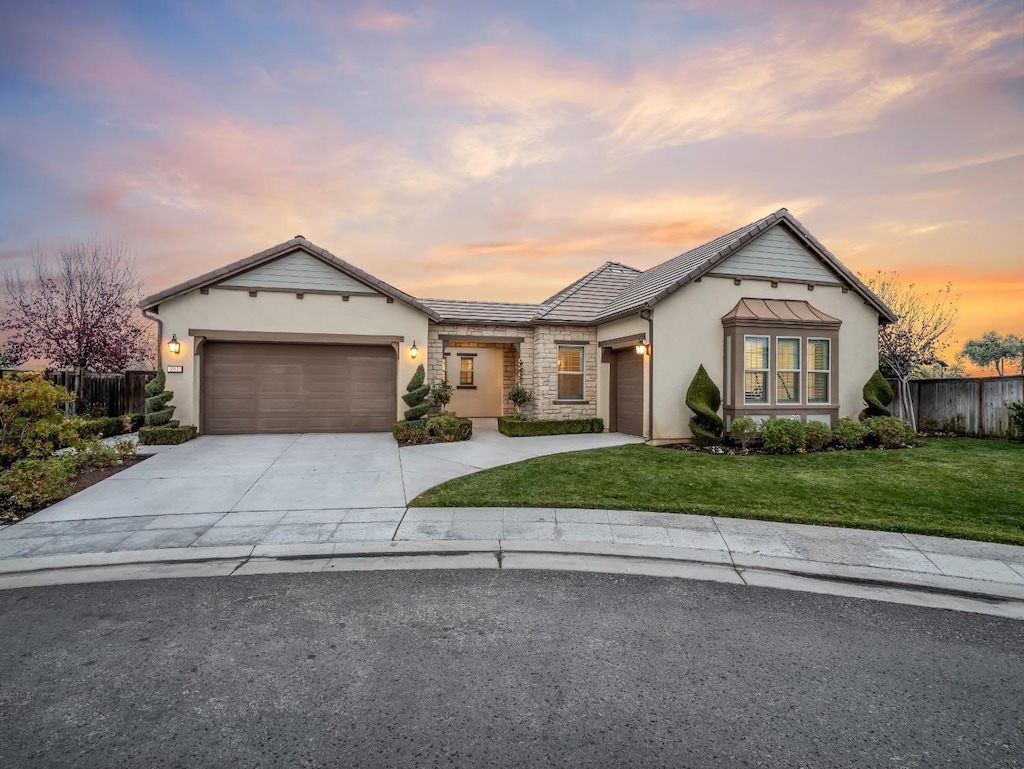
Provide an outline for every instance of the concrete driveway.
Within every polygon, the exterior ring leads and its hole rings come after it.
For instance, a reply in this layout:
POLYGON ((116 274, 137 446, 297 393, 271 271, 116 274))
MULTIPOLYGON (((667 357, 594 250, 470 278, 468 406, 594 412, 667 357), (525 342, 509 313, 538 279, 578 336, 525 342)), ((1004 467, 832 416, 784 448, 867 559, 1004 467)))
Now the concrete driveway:
POLYGON ((32 516, 32 523, 110 519, 143 516, 192 516, 196 525, 208 514, 231 515, 220 526, 265 525, 275 513, 278 522, 285 513, 305 524, 338 520, 337 511, 365 510, 364 520, 400 520, 408 501, 432 486, 469 473, 541 455, 638 442, 637 438, 615 434, 574 435, 510 439, 497 432, 495 420, 477 420, 471 442, 399 448, 390 434, 316 434, 205 436, 162 452, 32 516))

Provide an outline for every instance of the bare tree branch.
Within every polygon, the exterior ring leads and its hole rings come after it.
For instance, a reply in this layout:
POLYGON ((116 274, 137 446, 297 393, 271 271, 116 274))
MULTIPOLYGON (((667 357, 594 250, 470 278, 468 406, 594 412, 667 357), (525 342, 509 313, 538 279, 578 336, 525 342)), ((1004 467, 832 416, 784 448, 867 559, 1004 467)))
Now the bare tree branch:
POLYGON ((903 285, 897 272, 878 272, 868 278, 862 277, 869 288, 890 307, 898 319, 895 323, 879 327, 878 342, 879 357, 887 363, 899 380, 897 412, 917 429, 916 418, 910 396, 909 381, 912 374, 921 367, 935 363, 949 344, 945 337, 955 324, 958 316, 957 297, 952 294, 952 285, 948 283, 933 296, 916 289, 915 284, 903 285))

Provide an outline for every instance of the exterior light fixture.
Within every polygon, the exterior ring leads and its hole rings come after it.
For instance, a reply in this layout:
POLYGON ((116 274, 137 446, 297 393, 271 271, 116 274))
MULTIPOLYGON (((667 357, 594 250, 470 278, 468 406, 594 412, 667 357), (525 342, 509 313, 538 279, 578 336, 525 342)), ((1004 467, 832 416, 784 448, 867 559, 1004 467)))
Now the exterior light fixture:
POLYGON ((419 349, 416 344, 415 339, 409 351, 410 352, 410 356, 414 359, 418 357, 419 349))
POLYGON ((642 338, 635 346, 635 350, 638 355, 645 355, 648 351, 648 343, 646 338, 642 338))
POLYGON ((173 354, 177 354, 180 352, 181 346, 180 342, 176 339, 176 334, 172 334, 171 340, 168 343, 168 347, 169 351, 173 354))

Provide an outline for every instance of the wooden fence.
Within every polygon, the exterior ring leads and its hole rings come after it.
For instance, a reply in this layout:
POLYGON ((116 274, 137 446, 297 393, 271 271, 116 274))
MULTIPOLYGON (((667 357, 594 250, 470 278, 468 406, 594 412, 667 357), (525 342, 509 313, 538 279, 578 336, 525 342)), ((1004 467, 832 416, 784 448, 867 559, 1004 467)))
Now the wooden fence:
MULTIPOLYGON (((99 416, 118 416, 130 413, 145 413, 145 397, 144 386, 155 377, 156 371, 127 371, 120 373, 104 373, 86 372, 83 376, 82 391, 76 399, 79 412, 83 414, 93 413, 99 416)), ((47 371, 46 376, 54 383, 74 391, 75 375, 73 371, 47 371)), ((0 376, 16 373, 10 370, 0 371, 0 376)))
POLYGON ((1024 401, 1024 376, 961 379, 944 379, 914 380, 910 382, 911 394, 920 429, 933 425, 935 429, 949 430, 964 434, 986 437, 1010 437, 1011 431, 1008 404, 1024 401))

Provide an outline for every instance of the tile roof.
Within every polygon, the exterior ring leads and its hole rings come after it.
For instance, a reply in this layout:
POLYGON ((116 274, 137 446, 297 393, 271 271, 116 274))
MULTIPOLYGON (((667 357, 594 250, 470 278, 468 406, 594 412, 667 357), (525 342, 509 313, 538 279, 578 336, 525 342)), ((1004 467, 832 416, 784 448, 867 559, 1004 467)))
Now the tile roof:
POLYGON ((630 284, 634 282, 641 271, 624 264, 613 262, 607 262, 564 289, 544 303, 543 308, 536 318, 536 322, 570 322, 589 323, 630 284))
POLYGON ((773 226, 783 223, 815 252, 852 288, 877 310, 880 316, 891 322, 895 321, 895 316, 887 306, 827 249, 808 232, 786 209, 782 208, 766 217, 719 237, 652 268, 641 274, 598 314, 594 321, 606 321, 631 314, 645 308, 650 308, 683 286, 705 274, 773 226))
POLYGON ((495 302, 451 300, 425 299, 421 301, 440 317, 442 322, 477 323, 505 325, 530 325, 537 314, 542 309, 542 305, 495 302))
POLYGON ((161 303, 192 290, 213 284, 298 250, 302 250, 320 259, 381 293, 415 308, 434 320, 440 320, 431 309, 413 297, 343 260, 302 237, 298 236, 287 241, 144 298, 139 305, 144 310, 152 309, 161 303))

